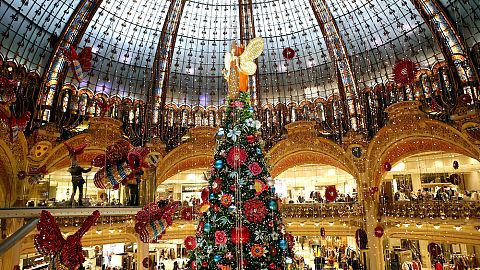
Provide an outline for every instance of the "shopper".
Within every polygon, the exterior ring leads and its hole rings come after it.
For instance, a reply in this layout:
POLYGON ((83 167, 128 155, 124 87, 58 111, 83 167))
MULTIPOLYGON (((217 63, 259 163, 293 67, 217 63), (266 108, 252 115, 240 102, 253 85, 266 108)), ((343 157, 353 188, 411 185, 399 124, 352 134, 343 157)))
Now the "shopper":
POLYGON ((72 183, 73 189, 72 194, 70 200, 70 205, 74 205, 74 198, 78 187, 79 192, 78 203, 79 206, 83 206, 82 197, 83 199, 83 185, 85 181, 82 175, 83 173, 87 173, 91 171, 92 168, 85 169, 78 165, 77 161, 76 160, 72 160, 72 164, 68 171, 71 174, 72 178, 72 183))

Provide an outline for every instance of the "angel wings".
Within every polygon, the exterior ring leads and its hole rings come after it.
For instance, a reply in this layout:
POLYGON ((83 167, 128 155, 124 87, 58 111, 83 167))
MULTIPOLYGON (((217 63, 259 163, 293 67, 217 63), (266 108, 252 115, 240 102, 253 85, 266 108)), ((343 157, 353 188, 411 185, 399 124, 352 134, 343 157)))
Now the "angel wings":
POLYGON ((257 67, 254 60, 260 56, 263 51, 264 47, 264 42, 263 38, 259 37, 251 40, 245 49, 245 50, 238 58, 231 52, 227 52, 225 56, 225 69, 227 73, 225 77, 228 81, 228 76, 231 66, 231 62, 238 59, 239 65, 239 70, 247 75, 251 75, 255 74, 257 67))

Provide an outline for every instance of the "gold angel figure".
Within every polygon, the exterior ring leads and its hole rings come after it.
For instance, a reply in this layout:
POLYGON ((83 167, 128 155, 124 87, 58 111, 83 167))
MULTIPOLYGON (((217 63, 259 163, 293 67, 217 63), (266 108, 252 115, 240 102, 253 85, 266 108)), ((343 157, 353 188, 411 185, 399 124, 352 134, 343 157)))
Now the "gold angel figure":
POLYGON ((244 92, 248 91, 248 76, 255 74, 257 67, 254 60, 260 56, 264 48, 264 43, 263 39, 259 37, 251 40, 245 49, 241 46, 237 46, 235 42, 232 43, 231 51, 226 53, 225 58, 225 67, 223 71, 224 76, 228 83, 229 95, 231 99, 236 99, 240 91, 244 92))

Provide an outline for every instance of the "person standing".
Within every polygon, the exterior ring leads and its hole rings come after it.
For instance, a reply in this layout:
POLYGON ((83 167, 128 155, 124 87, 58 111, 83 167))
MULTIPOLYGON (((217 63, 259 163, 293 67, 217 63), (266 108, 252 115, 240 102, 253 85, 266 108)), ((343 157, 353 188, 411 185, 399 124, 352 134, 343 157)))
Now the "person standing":
POLYGON ((134 180, 133 178, 131 182, 130 180, 127 186, 128 186, 130 195, 129 204, 131 206, 138 206, 139 204, 139 185, 141 181, 141 177, 144 173, 143 170, 139 170, 134 173, 134 180))
POLYGON ((73 189, 72 194, 70 200, 70 204, 73 205, 74 203, 74 198, 78 187, 79 191, 78 204, 79 206, 83 206, 82 197, 83 199, 83 185, 85 181, 82 175, 83 173, 87 173, 91 171, 91 167, 87 169, 80 167, 75 159, 74 161, 73 159, 71 167, 68 170, 72 177, 72 183, 73 189))

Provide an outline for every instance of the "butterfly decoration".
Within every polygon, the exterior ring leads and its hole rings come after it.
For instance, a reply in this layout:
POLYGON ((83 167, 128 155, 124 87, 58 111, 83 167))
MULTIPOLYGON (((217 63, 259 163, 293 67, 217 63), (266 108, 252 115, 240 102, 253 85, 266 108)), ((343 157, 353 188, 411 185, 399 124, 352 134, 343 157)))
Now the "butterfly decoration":
POLYGON ((173 213, 177 209, 181 202, 176 202, 172 202, 160 207, 155 202, 146 205, 136 214, 135 219, 136 219, 135 230, 140 236, 141 242, 148 243, 152 241, 156 241, 162 237, 168 227, 173 223, 172 218, 173 213))
POLYGON ((20 118, 14 117, 16 116, 12 114, 11 113, 9 117, 3 110, 0 110, 0 118, 10 131, 10 140, 12 143, 14 142, 18 139, 18 135, 20 131, 24 131, 30 119, 31 113, 27 111, 27 112, 23 113, 21 117, 20 118))
POLYGON ((38 234, 34 235, 34 244, 37 251, 44 256, 53 256, 55 259, 55 263, 56 269, 64 269, 73 270, 78 268, 85 260, 80 240, 82 237, 98 219, 101 213, 98 210, 94 211, 83 223, 79 230, 75 234, 71 235, 64 239, 61 233, 58 225, 55 219, 50 212, 43 210, 40 215, 40 219, 37 225, 38 234))
POLYGON ((90 72, 91 68, 92 58, 92 47, 84 47, 82 51, 78 55, 73 45, 69 44, 69 48, 62 48, 63 53, 67 60, 72 66, 73 71, 76 79, 80 82, 84 78, 84 74, 90 72))
POLYGON ((114 101, 108 102, 104 102, 100 100, 97 100, 97 105, 99 106, 100 110, 100 117, 104 117, 105 115, 113 105, 115 105, 114 101))

